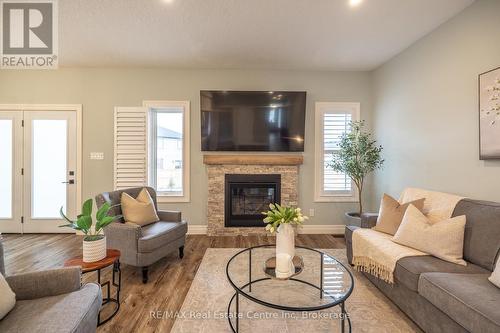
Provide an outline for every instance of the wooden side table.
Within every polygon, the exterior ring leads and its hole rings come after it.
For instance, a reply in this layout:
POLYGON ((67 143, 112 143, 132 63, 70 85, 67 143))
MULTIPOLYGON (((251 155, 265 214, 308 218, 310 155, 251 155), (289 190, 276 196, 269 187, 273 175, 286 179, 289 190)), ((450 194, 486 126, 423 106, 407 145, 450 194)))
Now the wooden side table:
POLYGON ((65 267, 72 266, 80 266, 83 274, 97 271, 97 281, 101 287, 106 286, 107 288, 107 297, 103 298, 102 306, 98 316, 98 326, 104 324, 114 317, 119 310, 120 306, 121 275, 120 262, 119 263, 120 256, 120 251, 115 249, 107 249, 107 253, 106 257, 99 261, 90 263, 85 263, 82 256, 75 257, 65 261, 64 265, 65 267), (115 310, 108 317, 101 321, 101 312, 104 306, 109 303, 115 303, 116 305, 115 310), (113 266, 112 271, 112 281, 107 281, 101 284, 101 270, 112 265, 113 266), (111 285, 116 288, 116 298, 111 297, 111 285), (118 281, 116 281, 116 276, 117 274, 118 281))

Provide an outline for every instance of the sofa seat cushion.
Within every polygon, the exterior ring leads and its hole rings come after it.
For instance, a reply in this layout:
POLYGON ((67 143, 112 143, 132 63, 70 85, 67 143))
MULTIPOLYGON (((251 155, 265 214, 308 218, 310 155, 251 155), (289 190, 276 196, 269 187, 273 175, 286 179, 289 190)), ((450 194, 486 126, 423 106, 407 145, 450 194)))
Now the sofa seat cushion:
POLYGON ((416 292, 418 289, 419 278, 422 273, 436 272, 449 273, 485 274, 490 272, 483 268, 473 264, 469 263, 465 266, 448 262, 432 256, 414 256, 402 258, 398 261, 395 268, 394 276, 397 281, 411 290, 416 292))
POLYGON ((179 222, 172 222, 160 221, 155 223, 142 227, 142 235, 138 241, 138 252, 144 253, 151 252, 160 247, 182 237, 186 234, 187 230, 187 224, 185 221, 179 222))
POLYGON ((419 284, 418 293, 470 332, 500 332, 500 290, 488 281, 489 274, 464 274, 442 273, 426 273, 421 275, 419 284))
POLYGON ((91 283, 85 285, 79 290, 71 293, 29 300, 21 300, 17 301, 15 307, 4 319, 0 321, 0 332, 4 333, 13 332, 65 333, 72 332, 84 332, 95 331, 97 324, 96 319, 102 303, 101 288, 96 284, 91 283))

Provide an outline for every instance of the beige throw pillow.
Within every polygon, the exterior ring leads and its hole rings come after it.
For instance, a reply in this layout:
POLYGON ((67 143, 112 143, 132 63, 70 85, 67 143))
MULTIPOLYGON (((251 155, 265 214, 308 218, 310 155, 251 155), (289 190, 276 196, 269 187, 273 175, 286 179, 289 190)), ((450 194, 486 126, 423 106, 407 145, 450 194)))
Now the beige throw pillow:
POLYGON ((137 224, 143 226, 147 225, 151 223, 159 221, 159 219, 155 208, 154 203, 148 191, 144 187, 139 194, 135 199, 128 194, 123 192, 121 196, 121 205, 123 216, 125 221, 137 224))
POLYGON ((420 210, 424 209, 423 208, 425 199, 420 199, 409 202, 402 204, 400 204, 397 200, 386 194, 384 194, 381 201, 379 213, 376 226, 373 229, 377 231, 387 233, 387 234, 394 235, 398 229, 401 223, 407 208, 411 204, 420 210))
POLYGON ((433 223, 420 211, 415 206, 410 205, 407 209, 402 222, 398 230, 392 239, 396 243, 410 247, 432 255, 443 260, 465 266, 466 262, 463 259, 463 253, 464 235, 466 219, 465 215, 459 216, 433 223))
POLYGON ((16 302, 16 297, 14 293, 11 289, 4 277, 0 272, 0 320, 4 318, 14 307, 16 302))
POLYGON ((500 288, 500 255, 498 259, 497 258, 496 266, 491 276, 488 278, 490 282, 500 288))

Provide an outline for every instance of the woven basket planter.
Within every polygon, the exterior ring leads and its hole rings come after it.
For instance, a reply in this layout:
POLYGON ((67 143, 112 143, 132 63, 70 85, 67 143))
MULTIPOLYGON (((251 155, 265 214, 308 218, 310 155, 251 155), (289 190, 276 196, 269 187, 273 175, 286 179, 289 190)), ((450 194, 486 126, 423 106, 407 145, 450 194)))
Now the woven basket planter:
POLYGON ((98 240, 89 241, 83 240, 83 261, 89 263, 98 261, 106 257, 106 236, 98 240))

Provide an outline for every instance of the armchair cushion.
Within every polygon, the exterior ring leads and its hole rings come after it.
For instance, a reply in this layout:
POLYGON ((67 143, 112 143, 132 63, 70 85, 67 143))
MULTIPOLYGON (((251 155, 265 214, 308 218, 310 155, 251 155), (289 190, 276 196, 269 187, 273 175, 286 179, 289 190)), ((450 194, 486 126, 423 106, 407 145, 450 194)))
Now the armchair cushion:
POLYGON ((187 230, 187 224, 185 221, 177 222, 172 222, 161 221, 142 227, 142 237, 139 238, 138 244, 138 248, 139 252, 151 252, 160 247, 164 245, 174 241, 182 237, 186 234, 187 230))
MULTIPOLYGON (((131 188, 113 191, 111 192, 105 192, 100 194, 95 197, 97 206, 99 209, 106 201, 112 206, 108 214, 111 216, 122 215, 123 213, 121 207, 121 199, 122 193, 126 193, 135 199, 144 188, 148 191, 148 192, 154 203, 156 209, 158 209, 157 204, 156 197, 156 193, 154 189, 150 187, 134 187, 136 188, 131 188)), ((123 217, 118 220, 118 222, 125 223, 123 217)))
POLYGON ((16 296, 17 300, 26 300, 39 298, 49 296, 59 295, 79 290, 81 286, 81 271, 80 267, 69 267, 64 268, 35 272, 21 274, 7 277, 6 279, 16 296))
POLYGON ((148 191, 145 188, 140 191, 139 195, 135 198, 131 196, 125 192, 122 193, 121 198, 121 206, 123 214, 125 221, 137 224, 143 226, 159 221, 158 214, 157 216, 155 205, 148 191))
POLYGON ((89 283, 78 290, 70 293, 55 296, 43 297, 31 300, 22 300, 17 302, 15 307, 4 319, 0 321, 0 332, 6 333, 15 332, 65 333, 70 332, 80 333, 87 332, 95 332, 97 321, 97 316, 101 306, 102 300, 101 289, 97 284, 89 283))

